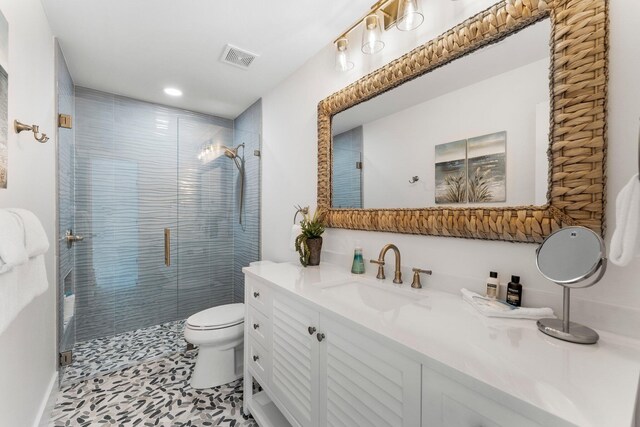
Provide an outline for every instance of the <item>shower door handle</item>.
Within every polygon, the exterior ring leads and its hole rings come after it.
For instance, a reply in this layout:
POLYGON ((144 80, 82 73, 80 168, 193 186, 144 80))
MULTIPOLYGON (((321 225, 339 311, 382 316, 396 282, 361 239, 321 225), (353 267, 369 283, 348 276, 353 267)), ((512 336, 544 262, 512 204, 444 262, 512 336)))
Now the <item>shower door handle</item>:
POLYGON ((165 228, 164 231, 164 260, 165 266, 169 267, 171 263, 171 233, 169 228, 165 228))

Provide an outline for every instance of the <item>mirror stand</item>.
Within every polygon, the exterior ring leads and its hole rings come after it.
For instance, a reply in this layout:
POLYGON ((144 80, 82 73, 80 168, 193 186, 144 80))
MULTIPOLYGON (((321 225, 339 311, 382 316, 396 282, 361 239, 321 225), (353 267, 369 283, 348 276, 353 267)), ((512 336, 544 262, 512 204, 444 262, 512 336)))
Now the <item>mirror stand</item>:
POLYGON ((545 318, 537 321, 538 330, 550 336, 566 341, 583 344, 595 344, 599 338, 597 332, 590 328, 580 324, 576 323, 570 321, 570 292, 571 288, 564 286, 563 295, 563 310, 562 319, 545 318))

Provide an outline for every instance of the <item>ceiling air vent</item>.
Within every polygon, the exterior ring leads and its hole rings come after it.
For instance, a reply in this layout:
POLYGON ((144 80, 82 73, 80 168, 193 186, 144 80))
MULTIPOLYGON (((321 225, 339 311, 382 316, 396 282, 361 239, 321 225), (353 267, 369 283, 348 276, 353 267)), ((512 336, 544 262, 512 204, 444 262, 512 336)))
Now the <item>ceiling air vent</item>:
POLYGON ((228 44, 225 48, 221 57, 221 61, 247 70, 254 60, 258 55, 236 47, 232 45, 228 44))

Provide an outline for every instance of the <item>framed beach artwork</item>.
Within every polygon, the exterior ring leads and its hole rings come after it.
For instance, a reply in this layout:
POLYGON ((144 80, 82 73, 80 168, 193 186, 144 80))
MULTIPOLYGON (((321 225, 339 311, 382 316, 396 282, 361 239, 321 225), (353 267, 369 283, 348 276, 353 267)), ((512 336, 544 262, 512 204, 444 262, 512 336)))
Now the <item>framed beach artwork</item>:
POLYGON ((0 11, 0 189, 6 189, 8 180, 8 22, 0 11))
POLYGON ((468 202, 478 203, 479 202, 506 202, 506 131, 490 134, 467 139, 467 149, 468 177, 467 186, 468 202))
POLYGON ((448 143, 435 146, 435 203, 442 204, 479 203, 506 202, 506 131, 494 133, 448 143))
POLYGON ((466 183, 467 179, 467 167, 466 160, 467 140, 460 140, 444 144, 435 145, 435 202, 438 204, 450 204, 465 203, 467 199, 467 187, 466 183))

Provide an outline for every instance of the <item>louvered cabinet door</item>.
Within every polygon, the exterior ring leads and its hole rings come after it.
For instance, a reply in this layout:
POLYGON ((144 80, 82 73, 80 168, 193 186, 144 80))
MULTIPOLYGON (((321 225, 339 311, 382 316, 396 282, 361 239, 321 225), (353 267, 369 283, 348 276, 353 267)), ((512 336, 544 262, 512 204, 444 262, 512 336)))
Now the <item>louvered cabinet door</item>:
POLYGON ((316 330, 318 326, 318 312, 278 294, 273 300, 272 347, 272 386, 274 394, 278 397, 301 425, 305 427, 313 427, 318 425, 318 344, 316 330))
POLYGON ((320 344, 320 424, 333 427, 375 426, 380 427, 416 427, 420 425, 421 405, 421 365, 390 349, 382 343, 375 341, 336 322, 327 319, 323 316, 320 321, 322 331, 326 337, 320 344))

